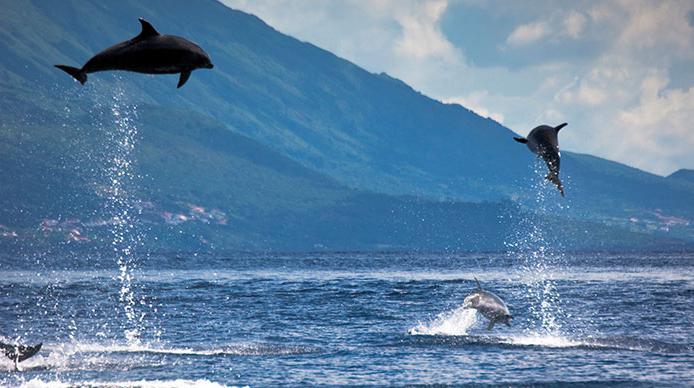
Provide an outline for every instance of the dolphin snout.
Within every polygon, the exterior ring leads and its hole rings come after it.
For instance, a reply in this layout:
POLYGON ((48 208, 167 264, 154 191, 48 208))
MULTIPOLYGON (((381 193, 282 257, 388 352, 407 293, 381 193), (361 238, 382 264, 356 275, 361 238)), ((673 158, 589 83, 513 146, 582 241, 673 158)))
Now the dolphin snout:
POLYGON ((208 63, 205 67, 205 68, 210 69, 214 68, 214 65, 212 63, 208 63))

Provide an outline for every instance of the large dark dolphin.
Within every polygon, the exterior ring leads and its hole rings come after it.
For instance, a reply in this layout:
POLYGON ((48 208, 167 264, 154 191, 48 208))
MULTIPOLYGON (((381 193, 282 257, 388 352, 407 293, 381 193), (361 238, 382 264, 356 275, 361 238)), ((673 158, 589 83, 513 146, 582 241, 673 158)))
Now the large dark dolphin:
POLYGON ((19 371, 18 363, 22 362, 31 357, 35 355, 42 347, 42 342, 34 346, 17 345, 13 345, 0 342, 0 349, 5 355, 5 356, 14 361, 15 370, 19 371))
POLYGON ((112 70, 122 70, 153 74, 170 74, 181 73, 177 88, 184 85, 190 76, 192 70, 203 68, 212 69, 213 65, 207 53, 195 44, 181 37, 159 34, 145 19, 139 18, 142 28, 139 35, 129 40, 119 43, 104 50, 94 56, 80 69, 63 65, 54 65, 59 69, 63 70, 72 76, 83 85, 87 80, 87 73, 112 70))
POLYGON ((510 327, 510 322, 513 318, 510 313, 505 303, 496 295, 488 291, 483 290, 478 280, 475 278, 477 285, 477 290, 465 298, 463 307, 475 309, 483 316, 489 320, 487 330, 491 330, 496 323, 503 323, 510 327))
POLYGON ((549 171, 546 179, 555 184, 559 190, 562 196, 564 196, 564 189, 559 177, 560 165, 560 152, 558 142, 558 132, 568 123, 563 123, 555 127, 544 125, 539 126, 533 129, 526 138, 513 137, 515 141, 526 144, 531 151, 544 159, 548 167, 549 171))

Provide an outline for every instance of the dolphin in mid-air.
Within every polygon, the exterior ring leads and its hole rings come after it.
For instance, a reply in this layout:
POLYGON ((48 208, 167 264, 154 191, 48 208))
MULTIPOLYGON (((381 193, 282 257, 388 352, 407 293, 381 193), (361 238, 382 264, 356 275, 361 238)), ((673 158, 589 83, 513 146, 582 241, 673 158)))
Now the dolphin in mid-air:
POLYGON ((549 171, 546 179, 555 184, 559 190, 562 196, 564 196, 564 189, 561 181, 559 177, 560 165, 560 152, 558 142, 558 134, 561 129, 567 125, 567 123, 563 123, 555 127, 544 125, 539 126, 533 129, 526 138, 513 137, 515 141, 525 144, 534 153, 543 158, 548 167, 549 171))
POLYGON ((13 345, 0 342, 0 349, 5 355, 5 356, 14 361, 15 370, 19 371, 18 363, 22 362, 38 353, 42 346, 42 342, 34 346, 17 345, 13 345))
POLYGON ((465 298, 463 307, 475 309, 483 316, 489 320, 487 330, 492 330, 492 329, 496 323, 503 323, 510 327, 510 323, 513 318, 503 300, 491 292, 483 290, 477 278, 475 278, 477 285, 477 290, 465 298))
POLYGON ((152 74, 173 74, 180 73, 178 89, 185 84, 193 70, 201 68, 213 69, 213 65, 207 53, 197 45, 181 37, 159 34, 150 23, 140 18, 142 29, 139 35, 129 40, 119 43, 104 50, 92 57, 81 69, 63 65, 54 66, 68 73, 82 84, 86 82, 88 73, 112 70, 121 70, 152 74))

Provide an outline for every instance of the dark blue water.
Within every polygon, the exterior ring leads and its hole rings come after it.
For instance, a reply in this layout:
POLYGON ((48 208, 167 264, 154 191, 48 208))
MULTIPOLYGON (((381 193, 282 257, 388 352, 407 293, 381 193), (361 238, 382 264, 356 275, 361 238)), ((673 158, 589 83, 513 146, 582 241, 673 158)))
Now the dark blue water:
POLYGON ((423 254, 331 254, 253 255, 240 254, 224 256, 167 256, 135 257, 124 271, 132 275, 128 290, 116 259, 79 257, 70 259, 56 257, 21 260, 4 256, 0 262, 0 328, 3 339, 45 343, 39 355, 21 364, 22 372, 13 372, 9 360, 0 360, 0 384, 9 386, 78 385, 104 386, 247 385, 256 386, 320 384, 563 384, 568 382, 694 385, 694 255, 574 255, 555 260, 540 273, 526 260, 503 254, 449 255, 423 254), (512 327, 498 326, 487 332, 485 319, 460 308, 464 297, 474 289, 474 276, 508 303, 515 318, 512 327))

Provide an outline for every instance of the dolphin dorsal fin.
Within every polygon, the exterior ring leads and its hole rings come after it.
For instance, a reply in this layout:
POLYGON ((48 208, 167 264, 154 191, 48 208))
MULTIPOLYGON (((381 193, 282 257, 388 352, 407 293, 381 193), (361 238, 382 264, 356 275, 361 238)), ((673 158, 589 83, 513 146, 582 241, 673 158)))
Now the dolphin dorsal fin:
POLYGON ((478 290, 482 290, 481 284, 480 284, 479 280, 475 277, 473 278, 475 279, 478 289, 478 290))
POLYGON ((555 127, 555 130, 558 132, 564 127, 568 125, 568 123, 563 123, 555 127))
POLYGON ((139 35, 134 38, 135 40, 139 40, 149 38, 151 37, 160 35, 152 25, 148 22, 142 18, 138 18, 139 22, 141 23, 142 29, 139 35))

